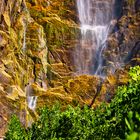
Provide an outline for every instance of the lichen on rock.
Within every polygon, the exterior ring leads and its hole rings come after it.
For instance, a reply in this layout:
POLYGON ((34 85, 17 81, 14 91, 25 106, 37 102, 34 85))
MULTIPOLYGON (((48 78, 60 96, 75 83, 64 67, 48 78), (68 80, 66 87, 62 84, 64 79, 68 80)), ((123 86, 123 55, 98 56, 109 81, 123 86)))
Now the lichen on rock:
POLYGON ((123 0, 122 14, 120 18, 114 21, 113 29, 109 34, 106 42, 108 47, 105 47, 102 53, 105 65, 103 70, 107 77, 103 79, 97 76, 85 75, 76 75, 72 57, 76 46, 79 42, 80 30, 77 18, 76 4, 74 0, 69 1, 65 0, 57 1, 59 0, 10 0, 6 1, 2 0, 0 2, 1 7, 0 12, 0 137, 3 136, 6 129, 7 123, 13 113, 19 116, 21 121, 26 127, 30 125, 30 122, 34 121, 38 118, 37 109, 45 105, 52 106, 57 101, 61 102, 64 108, 69 104, 75 106, 79 104, 82 106, 86 104, 87 105, 93 107, 100 105, 102 101, 109 103, 112 98, 114 97, 115 91, 118 85, 127 84, 129 79, 127 71, 130 66, 140 65, 140 17, 139 4, 138 2, 123 0), (28 97, 37 97, 36 104, 36 109, 30 109, 29 104, 28 97), (98 86, 101 89, 98 91, 98 86))

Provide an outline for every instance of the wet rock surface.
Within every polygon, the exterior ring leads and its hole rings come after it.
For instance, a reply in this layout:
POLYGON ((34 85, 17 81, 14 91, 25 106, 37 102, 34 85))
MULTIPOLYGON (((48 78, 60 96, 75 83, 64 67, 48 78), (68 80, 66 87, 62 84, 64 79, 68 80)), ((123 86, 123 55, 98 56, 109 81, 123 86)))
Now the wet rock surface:
POLYGON ((104 61, 104 66, 103 70, 105 74, 111 73, 113 72, 114 73, 116 69, 118 69, 122 67, 128 67, 132 66, 139 65, 139 61, 140 53, 139 55, 140 46, 139 41, 140 43, 140 14, 138 10, 137 11, 135 6, 134 5, 139 1, 134 2, 134 0, 131 4, 131 2, 123 1, 123 12, 122 10, 123 15, 117 20, 112 21, 113 29, 111 26, 111 31, 106 42, 107 43, 107 47, 103 49, 102 57, 104 61))
POLYGON ((0 137, 3 136, 6 129, 7 124, 12 114, 17 114, 20 118, 21 122, 26 126, 28 121, 28 116, 30 116, 27 100, 27 95, 25 91, 25 88, 28 83, 32 82, 32 83, 36 82, 40 84, 40 83, 45 82, 46 78, 46 62, 47 64, 46 55, 47 55, 46 42, 44 35, 44 31, 42 27, 35 22, 28 12, 25 1, 19 1, 13 0, 5 1, 1 0, 0 23, 0 128, 0 137))
POLYGON ((79 31, 76 24, 73 20, 78 19, 75 15, 75 2, 66 2, 66 7, 60 2, 59 4, 54 0, 47 1, 43 0, 30 1, 18 0, 10 0, 6 1, 2 0, 0 2, 1 7, 0 14, 0 137, 4 136, 7 126, 7 124, 12 114, 17 114, 20 118, 21 122, 27 127, 29 123, 36 120, 38 116, 36 110, 45 105, 52 106, 56 101, 60 101, 65 108, 68 103, 74 106, 78 104, 82 106, 86 104, 94 108, 99 105, 103 101, 110 102, 114 95, 116 89, 118 85, 128 84, 128 75, 127 70, 130 66, 139 65, 140 63, 140 21, 139 0, 135 0, 135 3, 129 3, 128 1, 122 0, 122 5, 123 5, 121 17, 114 21, 114 24, 107 40, 108 47, 103 50, 102 56, 104 59, 104 67, 103 69, 107 75, 104 80, 96 76, 84 75, 76 76, 74 72, 74 65, 72 59, 72 52, 77 42, 75 36, 79 31), (29 108, 28 96, 37 97, 36 104, 36 109, 29 108), (72 10, 65 10, 69 7, 72 10), (92 102, 95 96, 96 98, 92 104, 92 102), (99 86, 101 90, 97 90, 99 86), (113 70, 114 74, 111 74, 113 70), (56 23, 56 27, 54 23, 56 23))
MULTIPOLYGON (((0 12, 0 137, 3 137, 7 127, 7 124, 12 114, 18 115, 23 125, 27 127, 31 122, 35 121, 38 115, 35 110, 34 106, 36 106, 35 101, 38 97, 38 104, 40 104, 39 108, 40 107, 47 104, 46 99, 49 100, 50 105, 52 105, 55 98, 57 100, 59 97, 56 91, 59 87, 47 91, 47 86, 51 84, 53 80, 58 79, 56 83, 62 83, 61 81, 66 81, 71 74, 69 58, 66 54, 70 55, 68 51, 69 47, 65 47, 71 45, 70 40, 74 40, 74 36, 72 39, 70 34, 73 34, 73 37, 76 29, 76 24, 71 20, 76 18, 76 17, 73 11, 67 11, 66 7, 68 8, 74 9, 74 2, 66 2, 64 6, 62 1, 57 3, 55 0, 50 1, 42 0, 35 1, 21 0, 10 0, 6 1, 2 0, 0 3, 1 7, 0 12), (67 17, 63 16, 69 12, 67 17), (57 50, 55 46, 59 46, 57 50), (69 17, 70 21, 67 20, 69 17), (64 13, 60 13, 64 11, 64 13), (59 18, 63 17, 63 19, 59 18)), ((63 101, 68 97, 65 97, 62 93, 61 97, 63 101)), ((61 94, 63 87, 62 89, 58 90, 61 94)))

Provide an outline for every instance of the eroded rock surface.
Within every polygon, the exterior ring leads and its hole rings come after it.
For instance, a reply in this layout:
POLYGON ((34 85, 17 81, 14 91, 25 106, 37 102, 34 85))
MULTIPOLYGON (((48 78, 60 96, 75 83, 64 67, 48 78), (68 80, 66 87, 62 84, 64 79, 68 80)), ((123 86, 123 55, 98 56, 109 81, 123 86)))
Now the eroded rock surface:
POLYGON ((28 96, 37 97, 36 105, 38 109, 46 104, 50 106, 57 101, 60 101, 64 107, 68 104, 75 105, 80 104, 82 107, 85 103, 90 106, 95 96, 97 96, 91 107, 95 107, 103 101, 110 102, 111 98, 113 98, 115 91, 118 85, 127 84, 128 80, 128 76, 127 69, 132 65, 140 65, 140 19, 139 0, 132 1, 122 0, 122 16, 116 21, 114 21, 113 30, 110 34, 107 41, 108 47, 103 51, 103 55, 105 63, 108 67, 104 67, 104 71, 108 74, 103 83, 100 77, 86 75, 76 76, 74 74, 74 67, 72 61, 72 51, 77 43, 75 36, 80 33, 75 22, 77 19, 74 1, 63 0, 60 2, 57 0, 29 0, 7 0, 9 1, 1 0, 0 3, 1 7, 0 12, 0 137, 3 136, 6 130, 7 123, 12 114, 17 114, 24 125, 27 126, 38 117, 37 112, 28 107, 28 96), (111 74, 112 69, 116 68, 120 70, 114 71, 114 74, 111 74), (100 91, 97 90, 100 85, 100 91), (120 68, 122 67, 126 69, 126 70, 120 68))
POLYGON ((0 23, 0 88, 0 113, 1 119, 0 124, 1 128, 0 135, 1 137, 3 135, 6 127, 7 122, 12 114, 17 114, 20 118, 23 124, 27 125, 27 118, 30 114, 28 110, 27 99, 27 95, 25 91, 26 86, 30 83, 35 83, 35 82, 39 84, 40 88, 42 87, 41 83, 44 82, 46 83, 46 76, 47 68, 46 70, 47 62, 47 49, 45 36, 43 27, 36 23, 34 19, 30 15, 27 9, 25 1, 20 0, 13 0, 5 1, 1 0, 0 23))

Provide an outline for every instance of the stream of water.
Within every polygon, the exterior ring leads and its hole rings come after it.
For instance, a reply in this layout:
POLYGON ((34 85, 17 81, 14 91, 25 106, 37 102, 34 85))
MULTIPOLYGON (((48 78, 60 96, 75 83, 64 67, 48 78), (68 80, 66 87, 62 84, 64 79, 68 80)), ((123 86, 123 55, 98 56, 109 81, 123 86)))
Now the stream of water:
MULTIPOLYGON (((25 88, 25 90, 27 98, 27 103, 28 107, 32 110, 35 110, 37 100, 37 96, 30 95, 32 91, 31 89, 31 85, 33 82, 29 83, 25 88)), ((26 36, 28 24, 29 21, 28 20, 30 19, 26 18, 28 19, 23 19, 23 42, 22 49, 25 54, 26 54, 27 45, 26 44, 26 36)), ((27 18, 29 16, 29 12, 26 6, 25 7, 25 13, 27 14, 27 18)))
POLYGON ((103 60, 102 56, 102 52, 105 47, 107 47, 105 42, 106 42, 108 36, 110 24, 112 19, 113 19, 113 14, 114 0, 77 0, 77 4, 79 19, 80 23, 81 35, 80 43, 77 47, 75 51, 74 62, 75 60, 76 69, 76 73, 79 74, 89 74, 102 75, 103 60))
POLYGON ((22 49, 25 53, 26 47, 26 30, 27 26, 25 22, 23 22, 23 45, 22 49))

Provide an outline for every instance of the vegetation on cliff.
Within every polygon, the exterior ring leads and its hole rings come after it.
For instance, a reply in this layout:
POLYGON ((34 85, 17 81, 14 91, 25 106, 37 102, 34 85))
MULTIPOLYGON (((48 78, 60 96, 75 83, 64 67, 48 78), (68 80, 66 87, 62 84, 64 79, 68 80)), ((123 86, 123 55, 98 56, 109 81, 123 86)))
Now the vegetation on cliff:
POLYGON ((139 137, 139 129, 140 119, 139 114, 140 80, 139 76, 140 68, 136 67, 131 69, 128 76, 127 68, 136 65, 140 65, 140 0, 123 0, 122 16, 116 22, 113 28, 113 32, 110 33, 107 42, 108 46, 103 51, 103 55, 105 59, 107 66, 112 67, 118 66, 118 61, 121 65, 120 56, 125 62, 125 69, 117 69, 114 75, 108 72, 105 80, 101 84, 101 79, 96 76, 86 75, 74 76, 75 69, 72 58, 73 52, 79 41, 79 30, 75 0, 0 0, 0 81, 0 138, 4 136, 7 131, 5 139, 11 140, 38 139, 89 139, 115 138, 126 138, 130 139, 139 137), (53 106, 56 101, 60 102, 61 106, 57 105, 53 106), (36 106, 36 109, 30 108, 29 104, 36 106), (38 111, 38 108, 42 108, 44 105, 48 106, 38 111), (90 104, 94 109, 89 109, 90 104), (120 86, 117 92, 115 92, 118 86, 120 86), (71 105, 66 109, 67 104, 71 105), (78 103, 79 107, 74 108, 78 103), (10 121, 12 114, 15 114, 10 121), (7 130, 7 125, 9 121, 9 126, 7 130), (130 81, 127 80, 130 75, 130 81), (32 100, 37 98, 37 101, 32 100), (100 90, 98 93, 98 86, 100 90), (85 107, 81 109, 85 105, 85 107))
POLYGON ((140 128, 139 126, 140 122, 140 106, 139 104, 140 100, 139 95, 140 97, 140 66, 137 66, 130 69, 129 74, 130 78, 128 84, 118 87, 115 97, 109 105, 104 103, 100 106, 94 110, 89 108, 86 106, 83 108, 78 107, 74 108, 70 106, 64 111, 61 111, 60 106, 56 105, 51 108, 46 107, 40 110, 40 115, 39 120, 31 125, 28 129, 24 129, 21 125, 17 117, 13 116, 9 124, 9 127, 5 139, 9 140, 38 139, 36 140, 43 139, 59 140, 64 139, 79 139, 83 140, 106 139, 128 139, 135 140, 139 138, 140 128))

